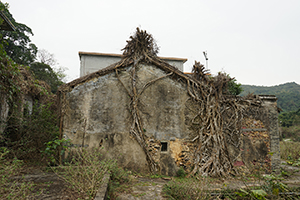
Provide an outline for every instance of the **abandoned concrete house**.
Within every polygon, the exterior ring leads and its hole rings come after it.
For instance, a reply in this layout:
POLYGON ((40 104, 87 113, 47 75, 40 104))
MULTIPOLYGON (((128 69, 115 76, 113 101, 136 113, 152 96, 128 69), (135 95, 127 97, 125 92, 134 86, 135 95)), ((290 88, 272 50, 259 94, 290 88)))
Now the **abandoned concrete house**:
POLYGON ((183 73, 183 64, 187 59, 175 58, 160 58, 156 56, 156 52, 151 35, 138 29, 136 33, 127 43, 123 55, 118 55, 80 52, 81 67, 80 72, 81 77, 59 88, 59 94, 61 109, 61 134, 70 139, 74 146, 102 147, 106 157, 116 158, 121 166, 140 172, 148 172, 161 173, 167 175, 175 175, 177 170, 182 167, 189 173, 198 173, 213 175, 226 175, 235 168, 242 166, 251 167, 258 164, 272 170, 278 169, 279 163, 279 144, 276 96, 252 96, 248 98, 235 97, 223 95, 216 83, 218 78, 213 79, 206 76, 203 69, 199 63, 194 64, 201 70, 194 70, 195 76, 188 76, 183 73))

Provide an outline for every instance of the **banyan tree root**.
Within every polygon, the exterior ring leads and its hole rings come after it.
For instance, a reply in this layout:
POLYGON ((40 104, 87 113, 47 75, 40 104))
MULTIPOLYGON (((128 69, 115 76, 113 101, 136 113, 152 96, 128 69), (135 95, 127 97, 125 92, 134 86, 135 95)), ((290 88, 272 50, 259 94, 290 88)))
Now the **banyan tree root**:
POLYGON ((232 165, 230 161, 226 146, 224 134, 220 123, 222 122, 220 112, 220 106, 217 104, 215 104, 215 98, 211 98, 207 105, 204 109, 206 113, 206 117, 202 119, 207 123, 202 125, 199 131, 198 147, 195 152, 194 157, 194 168, 191 174, 199 173, 203 175, 218 176, 223 176, 227 175, 230 170, 232 169, 232 165))
POLYGON ((155 82, 159 80, 168 76, 172 75, 172 73, 169 73, 164 76, 154 79, 145 84, 138 92, 137 85, 137 67, 142 61, 147 62, 151 62, 151 57, 156 57, 157 51, 158 53, 158 48, 152 36, 144 31, 140 31, 137 27, 137 31, 135 35, 130 37, 131 40, 128 41, 123 53, 123 62, 133 63, 131 71, 131 90, 127 89, 119 77, 117 67, 116 68, 116 75, 118 79, 126 90, 131 99, 130 107, 132 118, 132 124, 130 130, 130 134, 132 135, 142 148, 146 156, 150 171, 153 173, 159 172, 160 168, 159 163, 156 163, 147 148, 146 139, 143 129, 139 112, 138 106, 139 102, 139 98, 145 89, 155 82))
POLYGON ((197 142, 194 154, 194 167, 189 175, 193 175, 197 173, 201 175, 207 175, 215 177, 218 176, 227 176, 229 173, 234 171, 232 162, 230 159, 227 147, 224 129, 234 127, 233 134, 238 136, 238 140, 240 140, 239 135, 239 127, 242 107, 230 100, 225 100, 224 94, 226 90, 227 84, 231 79, 221 73, 213 79, 209 79, 206 75, 204 67, 200 63, 196 62, 193 69, 194 77, 200 82, 192 84, 188 83, 188 91, 190 95, 199 105, 199 110, 193 121, 198 121, 199 126, 197 139, 193 142, 197 142), (235 111, 229 121, 225 119, 223 113, 230 111, 235 111))
POLYGON ((145 153, 149 165, 150 171, 155 173, 159 171, 159 163, 155 162, 151 154, 147 151, 146 138, 142 125, 138 107, 139 103, 139 99, 145 89, 155 82, 170 75, 179 76, 182 81, 187 83, 187 92, 191 97, 199 106, 196 116, 192 120, 192 124, 198 124, 197 135, 193 140, 196 145, 193 163, 194 167, 190 174, 193 175, 197 173, 202 175, 217 176, 227 176, 234 168, 229 156, 225 134, 229 134, 230 138, 236 137, 228 140, 238 147, 241 143, 236 141, 240 141, 239 133, 242 115, 242 111, 243 107, 233 99, 231 100, 224 97, 228 83, 231 79, 224 74, 220 74, 214 78, 210 78, 206 75, 206 71, 200 63, 196 62, 193 69, 193 78, 185 76, 180 72, 160 61, 157 57, 158 48, 151 35, 137 29, 135 35, 131 37, 124 49, 122 62, 114 68, 118 79, 126 90, 131 99, 130 108, 132 116, 132 124, 130 129, 130 133, 140 145, 145 153), (136 81, 138 80, 136 71, 139 63, 143 62, 159 66, 163 65, 170 73, 148 82, 138 91, 136 81), (120 79, 117 69, 125 63, 132 63, 131 76, 131 89, 127 89, 120 79), (230 112, 230 117, 223 117, 230 112))

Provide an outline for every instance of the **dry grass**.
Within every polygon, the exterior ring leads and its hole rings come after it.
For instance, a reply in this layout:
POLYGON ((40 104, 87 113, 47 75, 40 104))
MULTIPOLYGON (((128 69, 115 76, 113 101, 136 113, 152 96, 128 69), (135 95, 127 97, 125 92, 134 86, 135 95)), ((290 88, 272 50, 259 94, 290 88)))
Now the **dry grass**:
POLYGON ((285 141, 281 141, 280 144, 280 151, 281 159, 286 160, 290 160, 294 161, 299 159, 300 157, 300 142, 285 141))
POLYGON ((282 139, 290 139, 297 142, 300 142, 300 125, 292 125, 294 126, 286 127, 281 127, 282 135, 282 139))
POLYGON ((21 160, 15 159, 9 159, 5 156, 10 152, 5 148, 1 147, 0 150, 0 199, 20 200, 31 199, 36 199, 40 193, 34 193, 35 185, 33 182, 26 181, 22 178, 18 180, 10 179, 14 176, 19 175, 23 168, 23 163, 21 160))
POLYGON ((113 168, 115 167, 115 161, 111 159, 103 159, 102 152, 99 148, 87 149, 83 148, 73 149, 72 152, 73 154, 71 162, 63 166, 59 169, 61 172, 56 171, 58 175, 68 183, 73 190, 77 191, 81 198, 86 199, 93 199, 95 196, 102 182, 104 175, 113 168))
POLYGON ((179 178, 171 181, 164 185, 163 191, 166 196, 170 199, 193 199, 197 200, 204 199, 208 199, 210 198, 210 194, 206 192, 207 188, 205 189, 209 183, 208 179, 204 178, 199 179, 199 180, 195 178, 179 178))

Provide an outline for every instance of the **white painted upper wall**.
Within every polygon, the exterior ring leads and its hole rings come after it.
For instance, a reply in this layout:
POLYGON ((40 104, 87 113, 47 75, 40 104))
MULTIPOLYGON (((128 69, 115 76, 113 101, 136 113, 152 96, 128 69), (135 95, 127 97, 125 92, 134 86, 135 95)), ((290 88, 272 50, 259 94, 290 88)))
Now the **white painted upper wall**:
MULTIPOLYGON (((104 53, 84 52, 79 52, 80 62, 80 77, 81 77, 99 70, 108 67, 108 66, 117 62, 121 60, 122 55, 120 54, 110 54, 104 53)), ((180 70, 181 71, 183 71, 183 65, 187 60, 188 59, 182 58, 162 57, 158 57, 161 59, 180 70)))

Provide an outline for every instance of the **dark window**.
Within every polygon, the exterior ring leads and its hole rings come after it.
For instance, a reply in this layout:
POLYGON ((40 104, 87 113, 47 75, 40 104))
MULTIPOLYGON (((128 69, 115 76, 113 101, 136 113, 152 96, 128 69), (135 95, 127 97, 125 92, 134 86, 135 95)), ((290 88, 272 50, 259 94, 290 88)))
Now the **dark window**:
POLYGON ((167 151, 168 149, 168 143, 166 142, 161 142, 161 151, 167 151))

